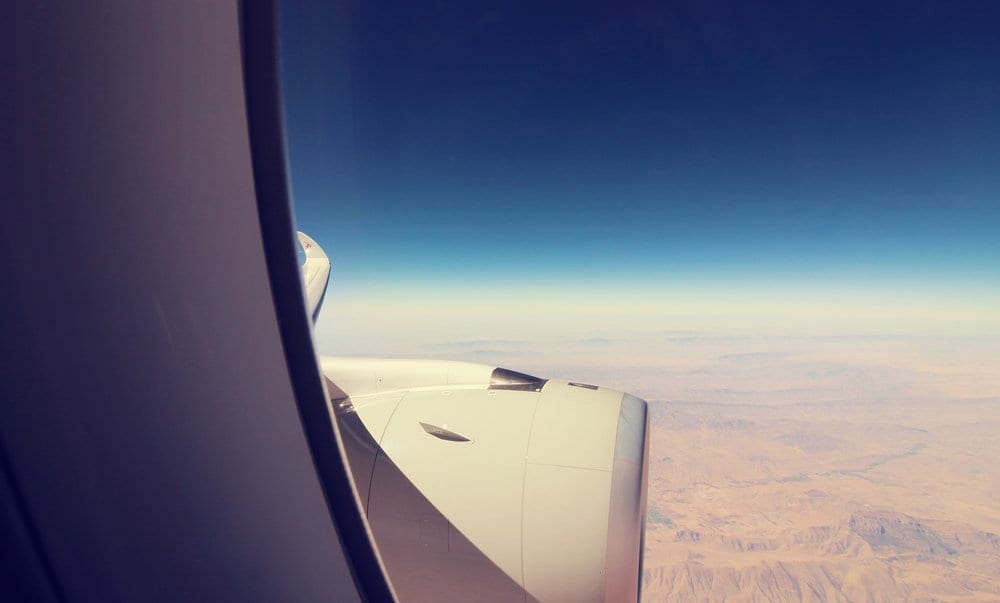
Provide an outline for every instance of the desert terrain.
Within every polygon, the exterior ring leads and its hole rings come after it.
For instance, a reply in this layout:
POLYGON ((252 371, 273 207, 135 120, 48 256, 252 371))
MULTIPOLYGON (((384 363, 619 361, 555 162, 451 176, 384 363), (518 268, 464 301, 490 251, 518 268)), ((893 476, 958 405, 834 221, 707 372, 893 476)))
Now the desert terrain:
POLYGON ((1000 401, 993 344, 981 341, 965 348, 957 342, 848 341, 799 344, 797 352, 721 354, 697 367, 667 375, 677 388, 675 399, 652 401, 651 461, 643 587, 643 601, 1000 601, 1000 401))

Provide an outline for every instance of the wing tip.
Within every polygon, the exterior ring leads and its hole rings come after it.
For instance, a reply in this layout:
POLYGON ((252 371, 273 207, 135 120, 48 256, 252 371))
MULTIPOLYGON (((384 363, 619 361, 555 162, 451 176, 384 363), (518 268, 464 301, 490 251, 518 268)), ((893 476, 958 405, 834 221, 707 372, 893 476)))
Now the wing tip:
POLYGON ((305 253, 306 259, 324 259, 330 261, 327 255, 320 245, 313 239, 301 231, 296 232, 297 238, 305 253))
POLYGON ((305 261, 301 268, 308 311, 312 318, 314 323, 317 319, 322 305, 329 282, 331 267, 331 262, 326 254, 316 241, 307 235, 299 231, 296 235, 305 253, 305 261))

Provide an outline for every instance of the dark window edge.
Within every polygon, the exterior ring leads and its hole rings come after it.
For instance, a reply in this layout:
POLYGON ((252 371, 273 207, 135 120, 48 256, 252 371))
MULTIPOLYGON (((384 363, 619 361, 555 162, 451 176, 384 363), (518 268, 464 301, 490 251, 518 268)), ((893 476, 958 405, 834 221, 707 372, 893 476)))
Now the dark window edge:
POLYGON ((368 531, 365 517, 358 503, 347 462, 340 454, 339 437, 328 410, 312 340, 312 323, 306 311, 300 282, 286 154, 280 83, 278 17, 278 0, 243 0, 240 5, 241 37, 248 131, 261 233, 273 300, 288 370, 302 424, 321 486, 359 595, 366 601, 394 601, 393 591, 382 569, 382 564, 368 531))

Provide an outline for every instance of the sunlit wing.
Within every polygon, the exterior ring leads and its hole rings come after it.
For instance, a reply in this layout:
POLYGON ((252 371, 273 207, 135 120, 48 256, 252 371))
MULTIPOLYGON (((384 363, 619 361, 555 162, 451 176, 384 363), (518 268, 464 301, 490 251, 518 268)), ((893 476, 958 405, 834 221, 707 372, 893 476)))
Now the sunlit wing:
POLYGON ((324 251, 313 239, 301 232, 296 232, 297 236, 305 254, 305 261, 303 265, 303 280, 305 288, 308 313, 314 322, 318 317, 329 281, 331 268, 330 260, 324 251))

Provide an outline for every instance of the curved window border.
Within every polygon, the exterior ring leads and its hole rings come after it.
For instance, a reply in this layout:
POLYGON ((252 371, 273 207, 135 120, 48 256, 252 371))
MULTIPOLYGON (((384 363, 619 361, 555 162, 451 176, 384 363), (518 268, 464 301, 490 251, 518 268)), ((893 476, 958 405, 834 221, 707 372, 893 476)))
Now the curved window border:
POLYGON ((302 424, 318 476, 359 594, 367 601, 395 601, 393 593, 359 505, 346 459, 341 455, 340 437, 328 409, 312 340, 312 325, 306 311, 300 281, 287 163, 281 98, 278 35, 278 0, 243 0, 240 7, 244 80, 249 139, 260 225, 272 295, 288 370, 302 424))

